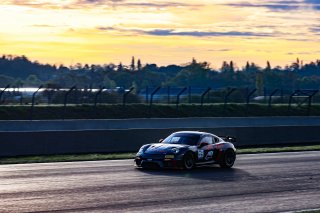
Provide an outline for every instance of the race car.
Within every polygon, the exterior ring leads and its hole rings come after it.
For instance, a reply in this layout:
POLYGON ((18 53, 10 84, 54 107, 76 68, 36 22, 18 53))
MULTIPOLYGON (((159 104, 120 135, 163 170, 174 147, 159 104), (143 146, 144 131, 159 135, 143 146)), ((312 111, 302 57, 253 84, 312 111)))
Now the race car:
POLYGON ((228 137, 220 137, 210 133, 195 131, 182 131, 176 132, 164 139, 160 139, 158 143, 147 144, 142 146, 136 155, 134 160, 137 167, 144 168, 180 168, 190 170, 195 167, 214 164, 218 164, 223 168, 231 168, 234 164, 236 157, 236 149, 232 142, 234 142, 236 138, 228 137))

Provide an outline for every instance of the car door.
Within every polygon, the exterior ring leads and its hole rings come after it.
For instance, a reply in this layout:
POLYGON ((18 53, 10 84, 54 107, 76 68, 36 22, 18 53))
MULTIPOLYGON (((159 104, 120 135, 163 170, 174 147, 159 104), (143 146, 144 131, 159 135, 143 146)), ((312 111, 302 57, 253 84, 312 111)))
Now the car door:
POLYGON ((208 135, 206 135, 201 138, 198 145, 198 161, 201 162, 211 161, 213 158, 213 140, 212 136, 208 135))
POLYGON ((222 146, 218 143, 222 142, 220 138, 215 136, 212 136, 213 140, 213 157, 212 157, 215 161, 219 156, 219 150, 221 147, 222 146))

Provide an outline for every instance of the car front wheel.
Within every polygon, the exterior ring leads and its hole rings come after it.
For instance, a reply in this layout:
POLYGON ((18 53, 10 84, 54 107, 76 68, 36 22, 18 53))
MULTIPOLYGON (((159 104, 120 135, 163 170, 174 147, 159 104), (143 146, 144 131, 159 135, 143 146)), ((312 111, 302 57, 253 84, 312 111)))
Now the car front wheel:
POLYGON ((230 149, 228 149, 224 154, 219 164, 220 164, 220 167, 225 168, 231 168, 234 164, 236 157, 236 155, 234 151, 230 149))
POLYGON ((195 164, 194 159, 192 155, 192 154, 189 153, 185 155, 183 159, 183 168, 187 170, 190 170, 194 168, 195 164))

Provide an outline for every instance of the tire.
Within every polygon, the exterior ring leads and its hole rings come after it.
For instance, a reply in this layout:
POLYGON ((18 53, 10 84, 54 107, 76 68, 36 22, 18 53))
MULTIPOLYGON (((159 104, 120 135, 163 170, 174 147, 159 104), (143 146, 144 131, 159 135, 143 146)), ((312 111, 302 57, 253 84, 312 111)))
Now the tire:
POLYGON ((232 149, 227 149, 229 150, 226 150, 221 159, 219 163, 220 167, 223 168, 231 168, 234 164, 236 158, 236 154, 235 153, 232 149))
POLYGON ((183 168, 186 170, 190 170, 194 168, 195 167, 195 163, 193 155, 190 153, 188 153, 184 156, 183 161, 183 168))

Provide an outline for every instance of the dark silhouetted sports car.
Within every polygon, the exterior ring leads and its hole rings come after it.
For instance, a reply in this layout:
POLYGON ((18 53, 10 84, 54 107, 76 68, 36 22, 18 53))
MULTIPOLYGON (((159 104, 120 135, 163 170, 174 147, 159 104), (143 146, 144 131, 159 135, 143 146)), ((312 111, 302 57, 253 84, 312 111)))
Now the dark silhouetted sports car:
POLYGON ((136 155, 135 160, 136 167, 149 168, 182 168, 188 170, 198 166, 217 164, 224 168, 231 168, 234 164, 236 157, 236 150, 234 146, 231 142, 235 142, 235 138, 229 137, 220 137, 210 133, 194 131, 183 131, 179 132, 175 132, 163 140, 161 138, 158 143, 147 144, 142 146, 136 155))

